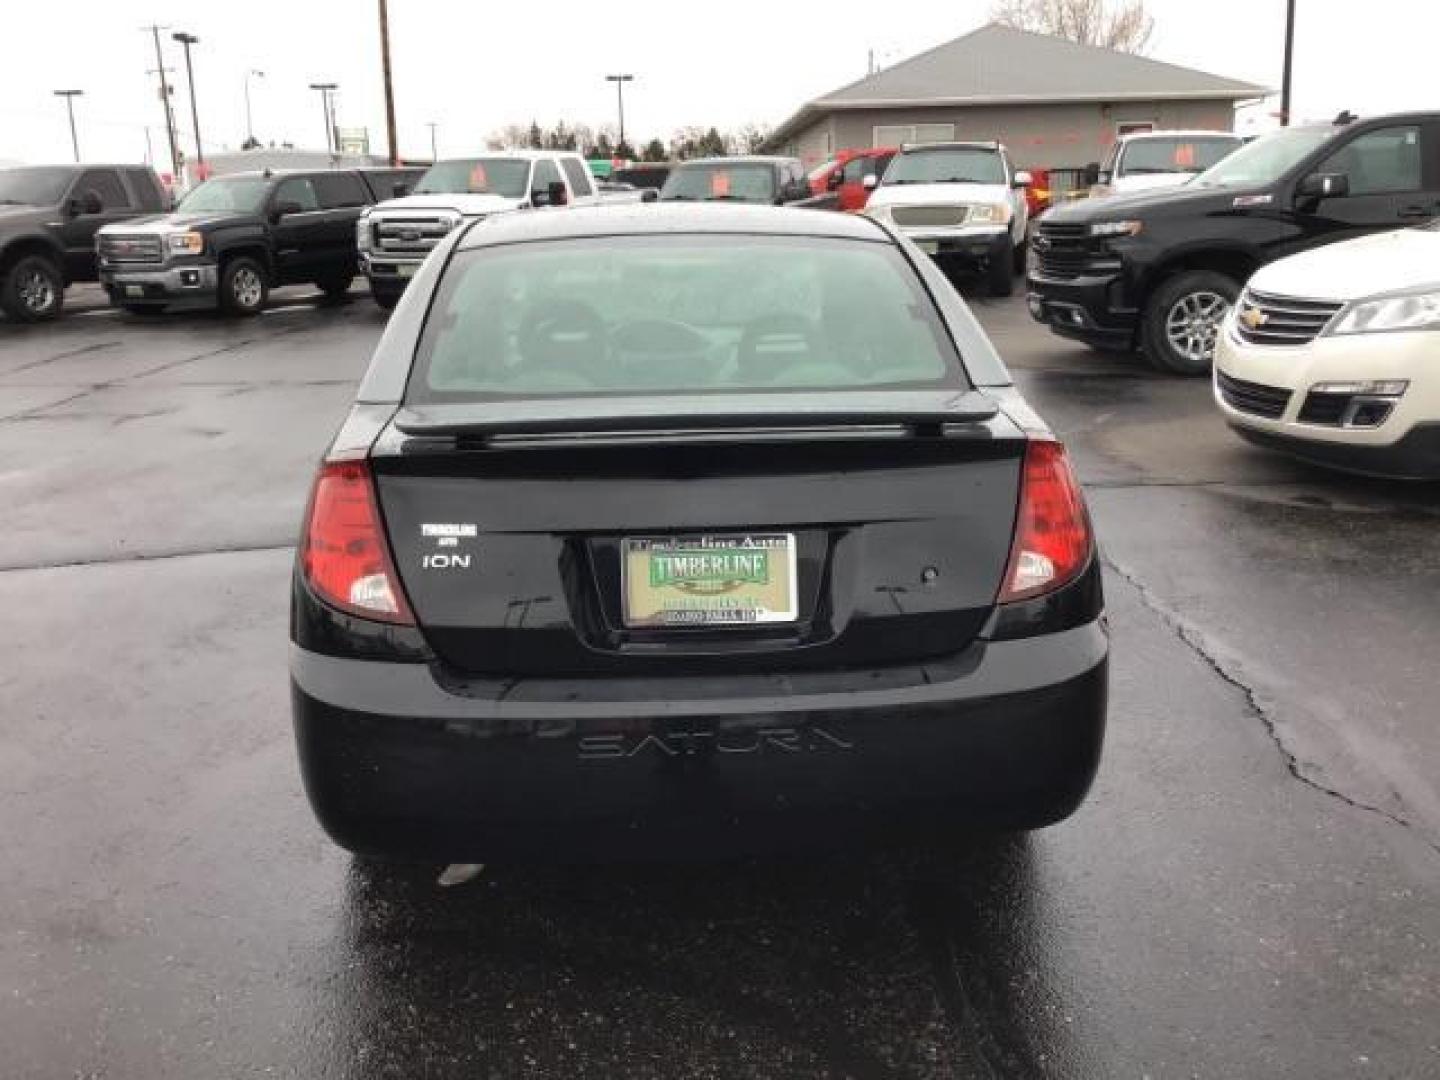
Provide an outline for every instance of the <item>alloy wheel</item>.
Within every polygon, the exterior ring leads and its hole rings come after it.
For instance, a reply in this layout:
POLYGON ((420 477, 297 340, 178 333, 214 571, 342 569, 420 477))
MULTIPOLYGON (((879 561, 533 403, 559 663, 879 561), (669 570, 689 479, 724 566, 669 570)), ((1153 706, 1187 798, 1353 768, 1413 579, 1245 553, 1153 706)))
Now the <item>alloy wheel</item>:
POLYGON ((257 272, 248 267, 240 267, 232 277, 232 294, 237 305, 246 309, 258 307, 263 293, 263 284, 257 272))
POLYGON ((1166 317, 1166 334, 1169 345, 1177 353, 1196 365, 1211 364, 1220 326, 1231 305, 1227 299, 1216 292, 1206 290, 1186 294, 1180 297, 1171 308, 1166 317))
POLYGON ((25 274, 18 283, 18 292, 23 305, 32 315, 43 316, 53 308, 56 300, 56 289, 50 277, 41 270, 35 269, 25 274))

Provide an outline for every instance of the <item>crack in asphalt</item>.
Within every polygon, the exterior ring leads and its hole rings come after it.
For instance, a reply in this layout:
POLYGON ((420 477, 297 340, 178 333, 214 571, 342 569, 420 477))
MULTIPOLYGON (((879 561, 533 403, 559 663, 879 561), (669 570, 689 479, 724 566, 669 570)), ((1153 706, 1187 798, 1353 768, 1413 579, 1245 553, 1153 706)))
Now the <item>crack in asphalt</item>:
POLYGON ((112 556, 73 559, 31 564, 10 564, 0 565, 0 573, 12 573, 111 565, 115 564, 159 561, 219 555, 294 550, 294 542, 276 543, 241 544, 160 552, 130 552, 112 556))
POLYGON ((117 347, 120 343, 116 340, 106 342, 98 342, 61 352, 51 356, 45 356, 7 371, 4 375, 9 376, 57 361, 117 347))
POLYGON ((1142 605, 1155 614, 1175 633, 1176 637, 1225 683, 1241 693, 1247 708, 1261 723, 1268 737, 1280 753, 1288 772, 1299 782, 1354 809, 1371 814, 1413 833, 1422 844, 1440 855, 1440 844, 1425 835, 1420 825, 1403 816, 1356 798, 1307 774, 1306 770, 1317 770, 1319 766, 1301 760, 1287 745, 1274 717, 1262 703, 1256 690, 1233 672, 1211 651, 1202 632, 1162 601, 1137 576, 1102 554, 1102 564, 1136 590, 1142 605))

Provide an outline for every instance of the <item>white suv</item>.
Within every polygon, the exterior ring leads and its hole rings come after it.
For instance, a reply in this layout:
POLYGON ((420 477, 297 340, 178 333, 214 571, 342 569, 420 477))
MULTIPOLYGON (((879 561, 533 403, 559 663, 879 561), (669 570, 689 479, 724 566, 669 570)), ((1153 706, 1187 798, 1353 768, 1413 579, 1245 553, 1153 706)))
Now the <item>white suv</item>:
POLYGON ((601 201, 587 164, 577 152, 526 150, 498 150, 477 157, 438 161, 420 177, 412 194, 374 205, 359 218, 356 235, 360 268, 369 281, 372 295, 381 308, 392 309, 425 257, 453 229, 470 220, 523 209, 593 205, 601 201))
POLYGON ((1216 400, 1230 426, 1251 441, 1315 462, 1349 471, 1404 478, 1440 479, 1440 222, 1421 227, 1379 234, 1323 247, 1268 264, 1253 276, 1223 325, 1216 348, 1214 373, 1216 400))
POLYGON ((1005 148, 997 142, 950 142, 903 147, 878 183, 868 176, 864 186, 873 189, 864 213, 890 223, 943 265, 958 263, 984 273, 991 294, 1004 296, 1012 293, 1015 275, 1024 271, 1028 209, 1024 189, 1031 181, 1029 173, 1014 171, 1005 148))

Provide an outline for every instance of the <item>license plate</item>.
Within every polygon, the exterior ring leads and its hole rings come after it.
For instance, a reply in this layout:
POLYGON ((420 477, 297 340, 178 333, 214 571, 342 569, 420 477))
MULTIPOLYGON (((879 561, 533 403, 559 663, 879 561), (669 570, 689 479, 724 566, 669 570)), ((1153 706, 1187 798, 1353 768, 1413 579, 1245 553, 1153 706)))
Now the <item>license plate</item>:
POLYGON ((142 297, 144 294, 144 287, 139 285, 128 285, 124 287, 124 295, 132 297, 142 297))
POLYGON ((796 547, 794 534, 737 534, 656 538, 627 538, 623 540, 622 579, 624 622, 629 627, 686 627, 731 626, 791 622, 797 618, 796 547))
POLYGON ((416 264, 402 263, 397 266, 397 275, 402 278, 409 278, 414 276, 417 268, 416 264))
POLYGON ((916 241, 916 246, 924 253, 933 255, 939 251, 939 242, 931 240, 924 240, 920 241, 916 241))

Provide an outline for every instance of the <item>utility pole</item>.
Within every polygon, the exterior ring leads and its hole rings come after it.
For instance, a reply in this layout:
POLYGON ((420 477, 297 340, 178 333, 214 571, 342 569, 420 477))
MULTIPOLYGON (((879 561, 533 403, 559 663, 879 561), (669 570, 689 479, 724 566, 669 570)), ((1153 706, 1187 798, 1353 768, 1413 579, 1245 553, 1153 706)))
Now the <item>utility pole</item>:
POLYGON ((382 66, 385 100, 389 162, 392 167, 397 166, 399 161, 389 40, 387 0, 378 0, 382 59, 382 66))
POLYGON ((437 138, 436 134, 438 126, 436 122, 428 122, 427 126, 430 128, 430 138, 432 150, 432 163, 438 160, 437 138))
POLYGON ((337 83, 311 83, 310 88, 319 92, 321 95, 326 135, 326 144, 327 152, 335 153, 335 132, 332 116, 331 93, 339 87, 337 83))
POLYGON ((619 127, 619 136, 618 141, 619 145, 625 145, 625 133, 623 95, 624 84, 634 81, 634 74, 622 73, 624 74, 609 74, 605 76, 606 81, 615 82, 617 89, 617 96, 619 127))
POLYGON ((172 33, 172 40, 182 44, 184 50, 192 113, 192 121, 196 150, 197 178, 203 180, 205 168, 201 136, 198 120, 198 111, 190 48, 193 44, 198 44, 200 39, 193 35, 183 32, 172 33))
POLYGON ((1287 0, 1287 9, 1280 111, 1280 126, 1289 126, 1291 118, 1291 97, 1295 11, 1295 0, 1287 0))
POLYGON ((250 81, 253 76, 265 77, 265 73, 258 69, 250 69, 245 75, 244 90, 246 117, 247 142, 253 146, 255 142, 253 127, 253 120, 251 106, 250 81))
POLYGON ((170 90, 164 65, 160 39, 160 30, 169 28, 153 24, 141 30, 147 30, 152 34, 156 56, 157 72, 160 82, 160 93, 170 151, 170 159, 173 183, 178 188, 181 184, 181 165, 171 109, 170 90))
POLYGON ((56 90, 53 94, 65 98, 67 107, 74 159, 76 163, 80 163, 80 153, 78 147, 78 139, 75 122, 73 102, 75 97, 84 95, 84 91, 76 88, 71 90, 56 90))

